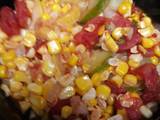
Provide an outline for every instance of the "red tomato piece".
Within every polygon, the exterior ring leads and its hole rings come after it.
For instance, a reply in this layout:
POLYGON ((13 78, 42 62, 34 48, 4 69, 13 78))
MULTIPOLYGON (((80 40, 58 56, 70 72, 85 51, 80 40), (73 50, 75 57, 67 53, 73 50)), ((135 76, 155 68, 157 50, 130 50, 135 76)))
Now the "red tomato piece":
POLYGON ((29 11, 25 2, 25 0, 15 0, 16 15, 20 26, 23 28, 26 28, 27 26, 28 18, 31 16, 29 11))
POLYGON ((99 17, 96 17, 91 20, 85 25, 84 26, 81 32, 77 33, 74 37, 74 43, 78 44, 82 44, 86 46, 86 47, 90 49, 94 47, 97 42, 98 44, 98 32, 99 28, 105 24, 106 24, 107 20, 105 17, 97 16, 99 17), (94 30, 90 32, 85 29, 90 25, 94 25, 94 30))
POLYGON ((3 31, 9 36, 15 35, 19 34, 20 30, 20 28, 17 21, 16 16, 12 9, 8 7, 3 7, 0 11, 0 26, 3 31))

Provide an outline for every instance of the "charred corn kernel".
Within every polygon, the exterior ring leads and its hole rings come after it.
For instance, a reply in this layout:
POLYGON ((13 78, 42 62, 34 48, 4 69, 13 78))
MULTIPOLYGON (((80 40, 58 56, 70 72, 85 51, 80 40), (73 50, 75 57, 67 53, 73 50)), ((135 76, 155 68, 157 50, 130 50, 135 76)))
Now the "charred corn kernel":
POLYGON ((0 55, 4 54, 6 51, 5 52, 5 48, 1 43, 0 46, 0 55))
POLYGON ((155 65, 158 65, 159 61, 158 57, 154 56, 150 58, 151 63, 155 65))
POLYGON ((48 40, 51 40, 49 41, 57 39, 58 36, 57 36, 56 32, 55 32, 52 30, 48 32, 47 35, 48 40))
POLYGON ((18 69, 22 71, 26 71, 28 67, 29 61, 26 57, 17 57, 14 62, 15 62, 16 65, 18 69))
POLYGON ((27 47, 33 47, 36 43, 36 39, 35 35, 31 33, 27 33, 24 37, 23 44, 27 47))
POLYGON ((92 87, 92 83, 90 79, 89 80, 88 76, 82 76, 78 77, 75 81, 75 83, 78 89, 81 94, 85 93, 92 87))
POLYGON ((120 87, 122 85, 123 81, 122 77, 118 75, 116 75, 112 77, 111 80, 112 80, 120 87))
POLYGON ((52 17, 47 13, 43 13, 42 16, 42 20, 45 20, 46 21, 50 19, 52 17))
POLYGON ((154 40, 150 38, 142 38, 142 46, 145 48, 152 48, 154 44, 154 40))
POLYGON ((119 40, 123 35, 123 29, 120 27, 116 28, 115 28, 112 33, 112 37, 116 40, 119 40))
POLYGON ((31 103, 31 105, 37 109, 38 110, 43 110, 46 106, 46 102, 44 98, 40 96, 33 94, 32 94, 29 99, 31 103))
POLYGON ((131 59, 128 61, 128 65, 133 68, 136 68, 141 64, 131 59))
POLYGON ((126 74, 124 78, 124 83, 127 85, 132 86, 136 86, 137 84, 137 77, 134 75, 130 74, 126 74))
POLYGON ((65 119, 67 119, 72 113, 72 107, 70 106, 63 106, 61 110, 61 117, 65 119))
POLYGON ((113 52, 117 52, 119 48, 115 41, 113 39, 107 31, 106 36, 105 43, 107 48, 113 52))
POLYGON ((65 4, 61 10, 63 13, 67 13, 71 8, 71 5, 69 4, 65 4))
POLYGON ((30 103, 26 101, 21 101, 23 102, 19 102, 20 106, 22 111, 25 112, 30 108, 31 104, 30 103))
POLYGON ((13 61, 15 59, 16 55, 15 51, 11 50, 9 50, 9 51, 4 53, 3 55, 2 53, 2 59, 3 63, 7 63, 13 61))
POLYGON ((111 115, 112 113, 113 115, 113 106, 107 106, 107 109, 106 107, 105 112, 111 115))
POLYGON ((97 100, 96 99, 92 99, 88 101, 88 105, 91 106, 96 106, 97 104, 97 100))
POLYGON ((138 32, 144 37, 150 37, 153 33, 153 28, 151 27, 145 27, 147 28, 139 29, 138 32))
POLYGON ((22 82, 23 82, 27 80, 27 74, 25 72, 21 71, 16 71, 14 74, 13 80, 14 79, 15 81, 22 82))
POLYGON ((59 4, 53 4, 51 8, 53 10, 51 11, 58 12, 58 14, 61 10, 61 8, 59 4))
POLYGON ((107 102, 109 105, 113 105, 114 103, 114 97, 110 95, 107 100, 107 102))
POLYGON ((39 95, 41 95, 43 90, 42 88, 43 87, 35 83, 30 83, 30 85, 29 83, 27 87, 29 91, 39 95))
POLYGON ((59 42, 55 40, 53 40, 47 43, 49 53, 52 54, 58 54, 61 50, 61 46, 59 42))
POLYGON ((18 92, 23 88, 23 84, 20 82, 13 80, 11 80, 9 81, 10 89, 12 92, 18 92))
POLYGON ((125 75, 128 71, 129 67, 127 63, 125 62, 120 62, 118 66, 116 68, 116 73, 121 76, 125 75))
POLYGON ((111 92, 111 90, 108 86, 104 85, 100 85, 96 88, 97 96, 99 97, 106 100, 109 96, 111 92))
POLYGON ((154 51, 155 55, 158 55, 156 56, 160 57, 160 46, 157 46, 154 48, 154 51))
POLYGON ((131 14, 132 3, 131 5, 131 3, 127 1, 123 1, 118 8, 118 12, 121 14, 126 16, 127 14, 127 16, 131 14))
POLYGON ((61 100, 70 98, 71 97, 75 95, 75 88, 72 86, 68 86, 62 90, 59 96, 59 97, 61 100))
POLYGON ((1 65, 0 66, 0 78, 2 78, 2 79, 7 77, 7 68, 5 66, 1 65))
POLYGON ((97 73, 93 74, 93 75, 91 79, 92 82, 94 86, 99 86, 101 83, 102 82, 101 73, 97 73))
POLYGON ((103 25, 103 27, 102 25, 98 31, 98 34, 99 36, 103 34, 105 30, 105 25, 103 25))
POLYGON ((78 56, 77 56, 74 54, 73 53, 69 59, 68 63, 70 63, 68 64, 72 66, 76 65, 79 59, 78 56))
POLYGON ((49 61, 45 60, 47 61, 43 61, 42 67, 42 71, 45 75, 50 77, 54 75, 55 71, 55 66, 53 62, 52 64, 52 62, 48 60, 49 61))

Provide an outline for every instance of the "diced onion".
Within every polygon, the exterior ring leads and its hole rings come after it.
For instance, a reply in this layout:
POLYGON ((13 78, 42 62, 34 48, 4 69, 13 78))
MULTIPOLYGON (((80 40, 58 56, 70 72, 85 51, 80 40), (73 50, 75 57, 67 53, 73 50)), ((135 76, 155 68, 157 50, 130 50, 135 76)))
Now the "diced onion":
POLYGON ((140 111, 142 115, 146 118, 151 118, 153 113, 152 112, 148 107, 143 105, 143 106, 140 107, 140 111))
POLYGON ((110 2, 108 6, 110 8, 115 11, 116 11, 123 0, 110 0, 110 2))
POLYGON ((111 117, 106 120, 123 120, 123 117, 119 114, 116 115, 111 117))

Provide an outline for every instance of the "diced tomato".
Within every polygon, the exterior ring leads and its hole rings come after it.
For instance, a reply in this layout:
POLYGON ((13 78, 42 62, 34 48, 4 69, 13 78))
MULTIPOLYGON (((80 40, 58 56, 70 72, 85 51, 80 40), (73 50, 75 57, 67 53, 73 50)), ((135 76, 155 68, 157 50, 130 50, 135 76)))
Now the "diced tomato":
POLYGON ((141 37, 136 28, 134 28, 134 32, 131 39, 130 39, 126 37, 125 38, 125 43, 120 45, 119 46, 119 52, 123 52, 130 49, 131 48, 140 42, 141 38, 141 37))
POLYGON ((74 36, 74 43, 78 44, 82 44, 86 46, 86 47, 90 49, 91 48, 93 48, 98 41, 98 32, 99 28, 105 24, 106 24, 107 20, 105 17, 97 16, 99 17, 94 18, 91 20, 85 25, 84 26, 81 32, 80 32, 74 36), (94 25, 94 27, 95 27, 93 31, 90 32, 85 29, 90 25, 94 25))
POLYGON ((111 92, 117 94, 122 94, 126 92, 125 88, 121 87, 117 87, 119 86, 113 81, 108 80, 104 82, 106 83, 105 84, 109 86, 111 88, 111 92))
POLYGON ((41 64, 39 63, 35 63, 34 65, 29 67, 30 73, 33 79, 34 78, 36 80, 38 76, 41 72, 41 64))
POLYGON ((20 26, 23 28, 27 27, 28 19, 30 17, 30 13, 25 2, 25 0, 15 0, 15 3, 16 15, 20 26))
POLYGON ((0 11, 0 26, 3 31, 8 35, 10 36, 19 34, 20 30, 20 28, 17 21, 16 16, 12 9, 8 7, 3 7, 0 11))

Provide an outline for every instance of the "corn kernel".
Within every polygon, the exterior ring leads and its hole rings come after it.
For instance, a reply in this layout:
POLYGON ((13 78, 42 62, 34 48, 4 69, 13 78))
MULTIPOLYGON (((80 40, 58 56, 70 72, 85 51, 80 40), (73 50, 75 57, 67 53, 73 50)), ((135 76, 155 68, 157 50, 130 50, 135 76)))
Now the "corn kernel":
POLYGON ((154 56, 150 58, 152 64, 157 65, 158 65, 159 61, 158 57, 154 56))
POLYGON ((25 101, 23 101, 19 103, 22 111, 25 112, 30 108, 30 103, 25 101))
POLYGON ((42 71, 45 75, 50 77, 54 75, 55 71, 55 66, 51 61, 47 61, 47 60, 43 62, 42 67, 42 71))
POLYGON ((140 98, 140 95, 139 94, 135 92, 131 92, 130 95, 132 97, 136 98, 140 98))
POLYGON ((43 13, 42 16, 42 20, 46 21, 50 19, 52 17, 47 13, 43 13))
POLYGON ((69 4, 65 4, 61 10, 63 13, 67 13, 71 8, 71 5, 69 4))
POLYGON ((107 106, 107 109, 106 107, 105 112, 111 115, 113 114, 113 107, 111 106, 107 106))
POLYGON ((15 51, 11 50, 7 52, 6 51, 3 55, 2 53, 2 59, 3 63, 7 63, 13 61, 15 59, 16 55, 15 51))
POLYGON ((81 94, 83 94, 87 92, 92 86, 92 82, 91 81, 88 77, 89 76, 82 76, 78 77, 75 81, 75 83, 81 94))
POLYGON ((55 0, 55 3, 60 3, 61 0, 55 0))
POLYGON ((141 19, 145 22, 146 26, 150 26, 152 23, 151 18, 150 18, 147 16, 146 16, 141 19))
POLYGON ((154 44, 154 40, 150 38, 142 38, 142 44, 144 48, 152 48, 154 44))
POLYGON ((125 62, 120 62, 118 66, 116 68, 116 73, 121 76, 125 75, 128 71, 129 67, 127 63, 125 62))
POLYGON ((96 106, 97 104, 97 100, 96 99, 92 99, 88 101, 88 105, 91 106, 96 106))
POLYGON ((4 32, 0 30, 0 42, 1 42, 6 39, 8 38, 7 34, 4 32))
POLYGON ((113 105, 114 103, 114 97, 111 95, 110 95, 107 100, 107 102, 109 105, 113 105))
POLYGON ((7 68, 12 69, 16 67, 16 63, 15 65, 14 61, 6 63, 7 68))
POLYGON ((50 53, 51 54, 58 54, 61 50, 61 46, 59 42, 55 40, 53 40, 47 43, 48 49, 48 50, 50 53))
POLYGON ((157 46, 154 48, 154 51, 155 55, 158 55, 156 56, 160 57, 160 46, 157 46))
POLYGON ((63 108, 61 110, 61 117, 65 119, 67 119, 72 113, 72 107, 70 106, 63 106, 63 108))
POLYGON ((124 109, 118 109, 117 112, 117 114, 119 114, 123 116, 123 120, 128 120, 126 110, 124 109))
POLYGON ((1 65, 0 66, 0 78, 2 78, 2 79, 7 77, 7 68, 5 66, 1 65))
POLYGON ((140 18, 140 15, 137 13, 133 13, 131 16, 132 20, 138 22, 140 18))
POLYGON ((19 42, 23 40, 23 37, 19 35, 16 35, 12 37, 11 38, 10 40, 15 42, 19 42))
POLYGON ((59 96, 59 97, 61 100, 70 98, 71 97, 75 95, 75 91, 74 87, 70 86, 68 86, 62 90, 59 96))
POLYGON ((29 96, 29 92, 27 88, 28 87, 23 87, 20 92, 21 95, 23 95, 21 96, 25 98, 29 96))
POLYGON ((137 77, 134 75, 130 74, 126 74, 124 78, 124 82, 126 85, 133 86, 137 85, 137 77))
POLYGON ((132 4, 131 3, 127 1, 123 1, 118 8, 118 12, 126 17, 130 15, 131 13, 132 4))
POLYGON ((36 39, 35 35, 31 33, 27 33, 24 37, 23 44, 27 47, 33 47, 36 43, 36 39))
POLYGON ((22 82, 23 82, 27 80, 27 74, 25 72, 21 71, 16 71, 14 74, 13 80, 14 79, 15 81, 22 82))
POLYGON ((105 119, 105 120, 109 120, 107 119, 110 118, 110 115, 107 113, 103 113, 103 115, 105 119))
POLYGON ((73 53, 69 59, 68 63, 70 63, 68 64, 72 66, 76 65, 79 59, 78 56, 77 56, 74 54, 73 53))
POLYGON ((122 85, 123 81, 122 77, 118 75, 116 75, 112 77, 111 80, 112 80, 120 87, 122 85))
POLYGON ((6 51, 5 52, 5 48, 1 43, 0 46, 0 55, 4 54, 6 51))
POLYGON ((60 42, 62 43, 69 42, 67 41, 71 40, 71 35, 66 32, 61 32, 60 37, 60 42))
POLYGON ((8 86, 8 85, 2 83, 0 87, 5 93, 5 94, 7 97, 10 96, 11 92, 8 86))
POLYGON ((105 28, 104 24, 103 27, 102 25, 98 31, 98 35, 100 36, 104 33, 105 29, 105 28))
POLYGON ((117 27, 119 28, 115 28, 112 33, 112 37, 116 40, 119 40, 123 35, 123 31, 121 27, 117 27))
POLYGON ((56 32, 55 32, 52 30, 48 32, 47 35, 48 40, 51 40, 49 41, 57 39, 58 36, 57 36, 56 32))
POLYGON ((53 10, 51 11, 58 12, 58 14, 61 10, 61 8, 59 4, 53 4, 51 8, 53 10))
POLYGON ((93 75, 91 79, 92 82, 94 86, 99 86, 100 85, 102 81, 101 77, 101 73, 97 73, 93 74, 93 75))
POLYGON ((76 49, 75 44, 72 42, 70 42, 68 47, 70 51, 70 52, 74 52, 76 49))
POLYGON ((43 90, 42 88, 43 87, 35 83, 30 83, 30 85, 29 83, 27 87, 29 91, 39 95, 41 95, 43 90))
POLYGON ((139 63, 135 61, 130 59, 128 62, 129 66, 133 68, 137 68, 140 64, 139 63))
POLYGON ((144 37, 150 37, 153 33, 153 28, 151 27, 145 27, 147 28, 139 29, 138 32, 144 37))
POLYGON ((111 90, 108 86, 104 85, 100 85, 96 88, 97 96, 99 97, 106 100, 109 96, 111 92, 111 90))
POLYGON ((28 67, 29 61, 26 57, 17 57, 14 62, 15 62, 15 63, 19 70, 24 71, 26 71, 28 67))
POLYGON ((115 41, 113 39, 107 31, 106 36, 105 43, 106 45, 109 49, 110 50, 113 52, 117 52, 119 48, 115 41))
POLYGON ((23 88, 23 84, 20 82, 12 80, 8 81, 10 82, 9 86, 10 84, 10 90, 13 92, 18 92, 23 88))

